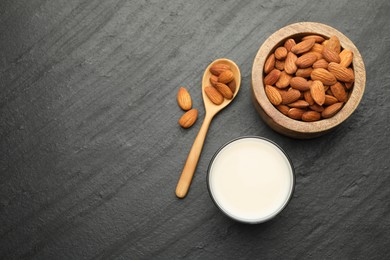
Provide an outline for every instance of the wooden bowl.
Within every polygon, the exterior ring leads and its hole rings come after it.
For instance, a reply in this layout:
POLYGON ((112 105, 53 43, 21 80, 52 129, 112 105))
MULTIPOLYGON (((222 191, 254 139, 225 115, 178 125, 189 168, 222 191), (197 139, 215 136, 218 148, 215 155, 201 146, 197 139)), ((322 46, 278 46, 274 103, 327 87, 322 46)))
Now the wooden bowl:
POLYGON ((356 46, 343 34, 337 30, 329 26, 323 24, 310 22, 302 22, 289 25, 279 30, 270 36, 263 44, 258 51, 253 63, 252 72, 252 95, 254 104, 262 119, 274 130, 284 135, 295 138, 306 139, 317 137, 329 132, 344 121, 354 112, 361 100, 365 89, 366 74, 362 58, 356 46), (268 99, 265 93, 263 80, 264 76, 263 70, 265 62, 269 55, 273 53, 277 47, 282 45, 287 38, 299 39, 308 34, 317 34, 327 38, 334 35, 339 38, 342 48, 348 49, 352 51, 354 56, 352 63, 355 76, 354 84, 348 100, 337 114, 330 118, 321 120, 314 122, 305 122, 292 119, 284 115, 273 106, 268 99))

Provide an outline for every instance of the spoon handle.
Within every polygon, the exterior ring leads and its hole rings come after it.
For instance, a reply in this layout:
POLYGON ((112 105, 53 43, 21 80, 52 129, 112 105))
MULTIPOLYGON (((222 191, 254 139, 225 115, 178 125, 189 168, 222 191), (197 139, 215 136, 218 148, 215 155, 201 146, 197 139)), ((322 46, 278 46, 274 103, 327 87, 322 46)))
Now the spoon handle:
POLYGON ((207 112, 201 127, 195 140, 189 153, 181 175, 176 188, 176 196, 179 198, 183 198, 187 195, 197 164, 203 147, 204 141, 206 137, 209 126, 213 117, 214 116, 209 116, 208 116, 207 112))

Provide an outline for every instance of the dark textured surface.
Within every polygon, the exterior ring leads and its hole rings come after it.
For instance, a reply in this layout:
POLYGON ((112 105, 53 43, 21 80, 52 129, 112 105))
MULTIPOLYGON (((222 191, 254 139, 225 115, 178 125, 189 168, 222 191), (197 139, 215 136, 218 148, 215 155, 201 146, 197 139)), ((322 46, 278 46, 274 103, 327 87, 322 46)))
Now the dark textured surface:
POLYGON ((390 115, 390 38, 389 1, 181 1, 133 1, 113 0, 27 1, 2 0, 0 4, 0 173, 0 258, 71 259, 127 259, 152 258, 173 259, 180 258, 203 259, 306 259, 384 259, 390 256, 390 115), (260 120, 251 102, 250 91, 250 70, 257 50, 267 37, 282 26, 299 21, 321 22, 336 28, 348 36, 360 50, 366 64, 367 80, 365 96, 356 112, 334 132, 313 140, 294 140, 275 133, 260 120), (296 167, 297 183, 294 197, 283 213, 270 222, 255 226, 236 223, 222 215, 212 203, 207 192, 205 179, 208 163, 215 151, 224 143, 241 135, 260 135, 275 141, 287 151, 296 167), (176 123, 182 112, 176 104, 176 93, 181 84, 188 88, 202 119, 204 115, 200 87, 203 70, 213 59, 222 57, 231 58, 241 67, 242 87, 236 100, 213 120, 188 198, 184 200, 175 199, 174 190, 189 149, 201 124, 201 119, 190 130, 183 130, 176 123))

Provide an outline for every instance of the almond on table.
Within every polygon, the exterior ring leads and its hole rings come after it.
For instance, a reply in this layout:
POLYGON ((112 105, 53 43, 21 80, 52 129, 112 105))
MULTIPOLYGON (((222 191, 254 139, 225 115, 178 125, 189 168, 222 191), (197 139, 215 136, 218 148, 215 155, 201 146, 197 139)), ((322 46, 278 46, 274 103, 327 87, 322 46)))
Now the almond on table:
POLYGON ((191 109, 192 105, 192 100, 190 95, 186 88, 182 87, 181 86, 177 94, 177 102, 180 108, 184 110, 188 110, 191 109))

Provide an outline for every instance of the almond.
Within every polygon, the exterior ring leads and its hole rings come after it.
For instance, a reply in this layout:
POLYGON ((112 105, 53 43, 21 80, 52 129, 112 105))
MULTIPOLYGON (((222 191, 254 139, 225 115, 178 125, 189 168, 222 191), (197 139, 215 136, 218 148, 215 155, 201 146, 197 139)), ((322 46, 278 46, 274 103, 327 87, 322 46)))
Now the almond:
POLYGON ((315 43, 311 49, 310 51, 313 52, 322 53, 322 52, 324 48, 324 46, 318 43, 315 43))
POLYGON ((264 79, 264 84, 267 85, 271 85, 275 84, 278 80, 280 76, 281 72, 279 70, 275 69, 273 69, 264 79))
POLYGON ((290 107, 300 108, 304 108, 309 107, 309 103, 304 100, 298 100, 289 104, 286 104, 290 107))
POLYGON ((214 104, 219 105, 223 103, 224 99, 223 95, 216 89, 215 88, 210 86, 206 86, 204 90, 207 96, 214 104))
POLYGON ((188 128, 192 126, 196 121, 198 116, 198 110, 196 109, 192 109, 186 112, 186 113, 182 115, 178 122, 180 126, 184 128, 188 128))
POLYGON ((322 68, 317 68, 312 71, 310 76, 312 80, 317 80, 321 81, 324 85, 332 85, 336 83, 337 81, 336 77, 331 73, 327 70, 322 68))
POLYGON ((233 93, 230 88, 226 85, 222 83, 218 82, 219 83, 216 83, 215 87, 224 97, 228 99, 232 99, 233 95, 233 93))
POLYGON ((331 86, 330 87, 330 88, 334 96, 338 101, 342 102, 346 102, 348 98, 347 92, 345 90, 344 86, 339 82, 338 82, 331 86))
POLYGON ((232 71, 230 70, 226 70, 222 72, 221 72, 218 78, 218 82, 225 84, 230 82, 234 79, 234 75, 232 71))
POLYGON ((297 57, 294 53, 290 52, 289 51, 285 60, 285 64, 284 69, 288 74, 292 74, 296 72, 297 71, 297 67, 295 61, 296 63, 297 57))
POLYGON ((300 98, 301 94, 299 90, 294 89, 290 88, 288 91, 282 92, 278 92, 283 94, 281 94, 282 100, 282 104, 289 104, 294 102, 300 98))
POLYGON ((310 89, 310 85, 311 85, 305 78, 301 77, 292 77, 290 81, 290 86, 295 89, 302 91, 305 91, 310 89))
POLYGON ((329 41, 330 40, 326 40, 322 42, 321 45, 325 47, 328 43, 329 41))
POLYGON ((177 94, 177 101, 180 108, 184 110, 188 110, 191 109, 192 105, 192 100, 190 95, 188 91, 184 87, 180 87, 180 88, 177 94))
POLYGON ((345 82, 345 86, 349 91, 353 86, 353 82, 345 82))
POLYGON ((264 73, 267 74, 273 70, 275 65, 275 55, 273 54, 271 54, 267 59, 264 66, 264 73))
POLYGON ((296 64, 299 68, 305 68, 309 67, 313 65, 313 63, 317 61, 317 55, 316 55, 313 53, 308 53, 304 54, 298 58, 297 57, 296 64))
POLYGON ((304 92, 304 97, 305 101, 309 103, 309 105, 314 105, 315 103, 315 102, 311 96, 310 91, 310 90, 304 92))
POLYGON ((318 60, 323 58, 322 53, 317 52, 313 51, 310 51, 304 54, 312 54, 316 56, 317 57, 317 61, 318 60))
POLYGON ((283 114, 287 116, 288 114, 288 112, 290 108, 288 106, 284 105, 277 105, 276 108, 283 114))
POLYGON ((286 48, 288 52, 290 52, 292 47, 296 45, 296 43, 294 39, 290 38, 289 39, 288 38, 284 44, 285 49, 286 48))
MULTIPOLYGON (((350 82, 354 81, 354 76, 352 72, 343 66, 337 63, 331 62, 328 66, 328 70, 335 76, 337 80, 344 82, 350 82)), ((332 85, 331 83, 330 85, 332 85)))
POLYGON ((323 118, 329 118, 333 116, 342 108, 343 104, 343 102, 339 102, 334 104, 333 104, 325 108, 323 112, 321 114, 323 118))
POLYGON ((315 42, 315 40, 313 39, 309 39, 300 42, 291 48, 291 52, 295 54, 301 54, 310 50, 313 46, 315 42))
POLYGON ((340 53, 341 49, 341 45, 339 40, 338 37, 334 36, 331 36, 329 39, 329 40, 326 46, 329 48, 330 48, 336 52, 338 54, 340 53))
POLYGON ((285 88, 289 86, 290 85, 290 81, 292 77, 292 76, 288 74, 284 71, 283 70, 280 74, 280 76, 277 82, 275 83, 276 87, 281 88, 285 88))
POLYGON ((209 70, 210 70, 211 73, 217 76, 219 76, 222 72, 226 70, 230 70, 230 67, 228 65, 220 63, 216 64, 215 64, 211 66, 209 70))
POLYGON ((236 82, 234 78, 232 81, 227 84, 227 85, 231 90, 233 94, 236 92, 236 82))
POLYGON ((212 86, 216 86, 215 85, 218 81, 218 77, 212 74, 211 74, 210 78, 210 82, 212 86))
POLYGON ((302 40, 305 40, 314 39, 316 43, 321 43, 326 39, 321 36, 317 35, 308 35, 302 38, 302 40))
POLYGON ((312 97, 315 102, 316 103, 321 106, 322 105, 324 104, 325 98, 325 93, 324 88, 322 82, 318 80, 314 80, 311 85, 310 89, 310 93, 312 97))
POLYGON ((332 49, 327 46, 328 47, 325 47, 322 53, 323 56, 326 61, 330 62, 334 62, 338 63, 340 62, 340 58, 339 54, 332 49))
POLYGON ((279 60, 284 60, 286 57, 288 52, 286 48, 284 47, 279 47, 275 50, 274 55, 275 53, 275 58, 279 60))
POLYGON ((302 118, 303 121, 310 122, 317 121, 321 119, 321 114, 319 112, 313 111, 308 111, 304 113, 303 113, 301 118, 302 118))
POLYGON ((339 57, 340 55, 340 65, 344 66, 345 67, 349 67, 352 62, 353 58, 353 52, 349 50, 344 49, 344 50, 340 52, 339 57))
POLYGON ((329 95, 326 94, 325 96, 325 100, 324 105, 327 105, 328 106, 336 103, 339 102, 337 98, 333 96, 329 95))
POLYGON ((302 115, 307 111, 299 108, 291 108, 288 112, 288 117, 293 118, 291 119, 301 120, 302 116, 302 115))
POLYGON ((311 74, 313 70, 312 68, 307 68, 303 69, 298 69, 295 74, 296 76, 303 77, 305 78, 310 77, 311 74))
POLYGON ((268 85, 266 85, 265 90, 267 96, 269 100, 272 104, 276 106, 282 103, 282 98, 280 94, 276 88, 272 86, 268 85))
POLYGON ((319 105, 315 103, 314 104, 309 106, 310 109, 317 112, 321 113, 324 109, 324 107, 319 105))
POLYGON ((275 63, 275 68, 281 71, 285 70, 284 69, 285 63, 284 59, 283 61, 279 60, 276 60, 275 63))
POLYGON ((329 63, 324 59, 319 59, 321 60, 317 60, 312 66, 314 69, 318 68, 322 68, 327 69, 329 63))

